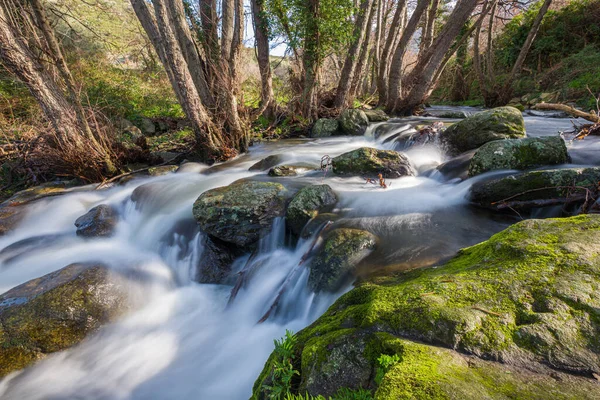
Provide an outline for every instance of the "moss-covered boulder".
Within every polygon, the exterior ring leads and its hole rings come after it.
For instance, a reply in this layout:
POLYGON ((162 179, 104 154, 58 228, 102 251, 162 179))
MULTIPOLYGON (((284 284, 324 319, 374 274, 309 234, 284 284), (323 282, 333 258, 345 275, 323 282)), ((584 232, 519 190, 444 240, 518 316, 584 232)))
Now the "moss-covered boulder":
POLYGON ((346 135, 359 136, 364 134, 369 123, 369 119, 363 110, 353 109, 348 109, 343 111, 338 120, 342 133, 346 135))
POLYGON ((16 287, 0 296, 0 376, 25 367, 48 354, 65 349, 78 343, 102 325, 114 320, 128 310, 129 305, 126 293, 118 278, 102 265, 73 264, 64 268, 16 287))
POLYGON ((263 236, 269 233, 274 219, 285 214, 285 198, 286 190, 280 183, 249 181, 240 181, 227 186, 209 190, 200 195, 193 205, 193 215, 204 232, 225 242, 234 244, 241 247, 247 247, 255 244, 263 236))
POLYGON ((299 236, 305 225, 320 212, 330 211, 334 207, 338 200, 336 195, 328 184, 307 186, 299 190, 292 199, 286 211, 286 221, 291 230, 299 236))
POLYGON ((399 178, 405 176, 413 176, 415 173, 407 157, 401 153, 390 150, 380 150, 368 147, 364 147, 343 154, 332 159, 333 173, 340 175, 352 175, 371 178, 376 178, 381 173, 386 178, 399 178))
POLYGON ((80 217, 75 221, 75 225, 77 228, 76 235, 84 237, 108 237, 113 235, 118 221, 118 214, 114 208, 108 205, 103 204, 93 208, 87 213, 80 217))
POLYGON ((469 176, 474 176, 488 171, 504 169, 511 169, 526 170, 544 166, 562 164, 569 162, 569 155, 564 140, 558 136, 552 136, 548 137, 500 140, 487 143, 480 147, 475 154, 469 166, 469 176))
POLYGON ((355 229, 340 228, 334 230, 326 237, 323 245, 311 263, 308 284, 311 289, 316 292, 326 291, 329 292, 334 292, 341 288, 351 277, 356 267, 375 247, 377 239, 375 235, 363 230, 355 229))
POLYGON ((379 109, 372 109, 370 110, 363 110, 369 121, 370 122, 383 122, 388 121, 390 117, 383 110, 379 109))
POLYGON ((450 154, 456 155, 466 151, 475 149, 488 142, 503 139, 516 139, 525 137, 525 126, 523 117, 520 111, 513 107, 500 107, 478 113, 463 120, 447 128, 441 135, 442 142, 445 144, 450 154))
POLYGON ((339 121, 335 119, 325 118, 321 118, 316 121, 311 130, 310 135, 311 138, 316 138, 329 137, 338 133, 340 128, 339 125, 339 121))
MULTIPOLYGON (((353 372, 357 386, 375 389, 377 399, 520 398, 599 398, 600 383, 590 378, 600 373, 600 215, 586 215, 564 219, 527 220, 514 225, 483 243, 461 250, 458 255, 443 266, 417 270, 365 282, 342 297, 317 321, 299 333, 294 366, 300 372, 299 393, 331 394, 337 389, 336 380, 347 385, 344 375, 354 367, 362 372, 353 372), (389 366, 380 383, 374 380, 382 366, 377 360, 383 354, 396 357, 396 363, 389 366)), ((272 367, 268 362, 254 387, 254 398, 262 398, 262 383, 269 377, 272 367)))
POLYGON ((250 167, 248 171, 265 171, 279 164, 283 161, 283 157, 279 154, 274 154, 276 155, 271 155, 257 162, 250 167))
POLYGON ((540 206, 553 205, 579 201, 583 203, 586 198, 586 189, 594 193, 600 181, 600 168, 570 168, 538 171, 532 171, 518 175, 514 175, 489 181, 478 182, 473 185, 470 192, 470 200, 474 203, 487 208, 498 209, 504 209, 508 204, 512 208, 530 208, 540 206))

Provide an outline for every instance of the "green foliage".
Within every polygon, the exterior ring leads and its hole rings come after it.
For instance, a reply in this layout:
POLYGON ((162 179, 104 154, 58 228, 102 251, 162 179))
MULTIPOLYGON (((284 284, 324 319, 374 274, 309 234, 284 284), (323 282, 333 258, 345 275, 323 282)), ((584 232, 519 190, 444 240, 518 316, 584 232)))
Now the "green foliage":
POLYGON ((373 398, 371 392, 365 389, 352 390, 347 388, 340 388, 337 393, 333 396, 325 397, 321 395, 313 396, 307 393, 304 395, 299 395, 287 394, 284 400, 372 400, 373 398))
POLYGON ((390 369, 392 367, 400 361, 400 357, 396 354, 392 355, 382 354, 377 360, 378 365, 376 374, 375 381, 378 385, 380 385, 385 375, 390 369))
POLYGON ((287 397, 292 389, 292 379, 295 375, 299 375, 298 371, 294 369, 292 362, 295 357, 294 348, 297 342, 297 336, 287 329, 285 335, 280 340, 274 339, 275 351, 275 358, 273 362, 273 367, 272 376, 273 384, 265 387, 268 393, 269 399, 274 399, 279 400, 287 397))

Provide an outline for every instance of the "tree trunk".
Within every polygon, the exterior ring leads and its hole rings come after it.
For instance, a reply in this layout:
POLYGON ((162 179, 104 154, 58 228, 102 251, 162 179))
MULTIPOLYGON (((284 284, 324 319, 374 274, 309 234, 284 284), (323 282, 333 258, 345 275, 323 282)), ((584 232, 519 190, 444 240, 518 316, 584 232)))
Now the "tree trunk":
POLYGON ((432 0, 427 15, 424 28, 423 29, 423 35, 422 40, 420 45, 420 49, 424 50, 430 47, 433 42, 434 35, 435 31, 435 24, 437 17, 437 13, 439 5, 439 0, 432 0))
POLYGON ((406 0, 400 0, 397 5, 397 7, 391 24, 389 30, 379 61, 377 83, 377 89, 379 97, 379 105, 385 105, 387 98, 388 73, 390 65, 390 57, 394 50, 393 44, 403 28, 403 20, 407 8, 406 5, 406 0))
POLYGON ((412 114, 415 108, 424 102, 426 98, 430 95, 436 83, 433 79, 438 76, 437 72, 442 64, 447 53, 466 22, 477 5, 478 0, 459 0, 444 26, 430 47, 419 59, 411 73, 407 76, 406 81, 407 86, 406 95, 399 99, 391 110, 402 115, 412 114))
POLYGON ((354 37, 347 54, 338 84, 336 96, 334 103, 334 107, 341 108, 348 105, 349 98, 349 94, 360 59, 360 54, 363 49, 363 42, 368 46, 368 38, 367 31, 370 32, 371 12, 373 5, 373 0, 363 0, 361 3, 359 13, 355 22, 354 37))
POLYGON ((264 0, 251 0, 251 5, 254 25, 254 29, 256 44, 257 57, 261 78, 261 95, 260 114, 263 114, 269 118, 273 117, 275 113, 275 108, 274 95, 272 81, 272 73, 270 63, 270 53, 268 23, 264 9, 264 0))
POLYGON ((320 56, 320 50, 321 46, 320 39, 320 33, 318 21, 319 17, 319 0, 308 0, 307 11, 311 17, 307 19, 307 25, 306 29, 308 33, 305 38, 304 49, 302 60, 305 77, 303 90, 301 96, 301 112, 303 117, 309 121, 311 121, 317 118, 317 104, 316 93, 321 61, 320 56))
MULTIPOLYGON (((359 59, 355 73, 352 82, 349 94, 350 98, 350 102, 354 100, 358 94, 359 89, 361 82, 368 82, 368 78, 363 76, 363 72, 369 64, 370 50, 370 40, 371 30, 369 29, 365 31, 365 36, 360 54, 359 59)), ((368 26, 371 27, 372 23, 375 13, 375 9, 373 6, 370 11, 368 26)))
POLYGON ((386 108, 390 113, 395 111, 397 99, 399 99, 401 95, 401 88, 403 61, 407 45, 414 34, 418 26, 418 24, 429 3, 429 0, 419 0, 415 9, 403 32, 400 40, 394 54, 390 68, 387 93, 386 108))

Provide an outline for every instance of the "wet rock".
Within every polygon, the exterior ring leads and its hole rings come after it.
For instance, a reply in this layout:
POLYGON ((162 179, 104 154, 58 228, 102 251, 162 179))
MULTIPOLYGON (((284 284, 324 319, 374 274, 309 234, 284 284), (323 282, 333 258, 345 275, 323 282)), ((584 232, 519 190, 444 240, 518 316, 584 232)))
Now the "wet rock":
POLYGON ((233 245, 222 241, 218 239, 207 236, 205 240, 202 254, 198 266, 196 281, 200 283, 223 284, 227 282, 227 279, 231 277, 231 273, 232 265, 236 258, 240 257, 244 253, 240 249, 233 245))
POLYGON ((566 202, 567 195, 576 196, 583 202, 585 198, 585 191, 581 189, 574 189, 574 187, 585 188, 591 191, 595 191, 600 181, 600 168, 571 168, 528 172, 519 175, 515 175, 489 181, 477 182, 471 187, 470 200, 483 207, 494 209, 506 209, 504 200, 509 199, 512 208, 529 208, 546 205, 561 204, 566 202), (556 203, 546 204, 544 200, 555 201, 556 203))
POLYGON ((562 164, 569 162, 569 155, 564 140, 558 136, 549 137, 531 138, 493 141, 485 144, 478 149, 470 163, 469 170, 469 176, 474 176, 489 171, 503 169, 512 169, 525 170, 543 166, 562 164))
POLYGON ((140 128, 143 134, 146 135, 152 135, 156 134, 156 127, 154 123, 151 119, 147 118, 142 118, 140 121, 140 128))
POLYGON ((449 119, 463 119, 467 117, 467 116, 464 112, 460 111, 454 111, 456 112, 450 111, 445 111, 447 112, 442 112, 436 115, 438 118, 449 119))
POLYGON ((148 174, 151 176, 161 176, 169 174, 177 171, 179 167, 176 165, 166 165, 162 166, 152 167, 148 169, 148 174))
POLYGON ((282 165, 281 166, 277 166, 270 169, 268 173, 269 176, 277 177, 294 176, 298 175, 298 170, 300 169, 294 166, 282 165))
POLYGON ((523 117, 520 111, 513 107, 500 107, 478 113, 448 127, 441 135, 442 142, 446 145, 450 154, 457 155, 463 152, 475 149, 490 141, 505 139, 515 139, 525 137, 525 126, 523 117))
POLYGON ((338 120, 340 125, 340 128, 343 134, 354 136, 359 136, 364 134, 369 123, 369 119, 363 110, 353 109, 348 109, 343 111, 338 120))
POLYGON ((396 178, 414 175, 414 171, 407 157, 402 154, 395 151, 385 150, 380 150, 373 148, 363 147, 333 158, 332 163, 334 173, 340 175, 357 175, 363 177, 376 178, 380 172, 386 178, 396 178))
POLYGON ((77 239, 73 237, 70 233, 65 234, 53 234, 29 237, 15 242, 4 248, 0 252, 0 261, 6 265, 22 257, 27 257, 31 256, 33 252, 44 251, 51 247, 54 247, 60 245, 64 247, 71 246, 77 239))
POLYGON ((292 199, 286 211, 286 220, 289 227, 295 234, 299 235, 306 224, 320 212, 329 211, 334 207, 338 200, 336 195, 328 184, 316 185, 307 186, 301 189, 296 194, 292 199))
POLYGON ((339 219, 339 215, 332 213, 320 213, 310 220, 308 222, 301 231, 300 237, 307 239, 320 232, 323 227, 329 222, 334 222, 339 219))
POLYGON ((0 359, 0 376, 25 367, 48 354, 73 346, 104 324, 111 322, 128 310, 127 296, 117 276, 113 275, 105 266, 89 264, 74 264, 16 287, 0 296, 0 348, 2 352, 0 359))
POLYGON ((408 124, 390 123, 386 123, 377 126, 374 130, 373 133, 374 138, 377 139, 383 136, 387 136, 393 132, 397 132, 386 139, 385 144, 390 140, 394 140, 399 136, 408 131, 413 131, 412 126, 408 124))
POLYGON ((102 204, 93 208, 87 213, 76 220, 74 225, 78 228, 76 232, 78 236, 87 237, 109 237, 113 235, 118 221, 118 214, 111 206, 102 204))
POLYGON ((326 238, 324 244, 311 263, 308 284, 311 289, 316 292, 326 291, 327 292, 334 292, 340 289, 351 277, 358 263, 364 259, 375 247, 377 239, 374 235, 369 232, 363 230, 342 228, 333 230, 326 238))
MULTIPOLYGON (((465 399, 502 398, 545 399, 551 392, 555 398, 597 398, 598 382, 586 378, 600 373, 600 320, 597 312, 600 302, 600 215, 585 215, 572 218, 522 221, 493 236, 487 241, 460 251, 456 257, 441 266, 411 271, 393 276, 375 278, 361 284, 337 300, 322 317, 299 333, 294 353, 300 358, 293 363, 300 369, 298 392, 313 394, 331 394, 348 383, 342 375, 348 373, 364 387, 376 390, 375 399, 430 398, 461 398, 465 399), (377 360, 383 354, 396 358, 378 383, 374 379, 380 366, 377 360), (343 384, 334 385, 338 377, 343 384), (353 367, 362 372, 348 371, 353 367)), ((273 368, 271 358, 254 386, 254 396, 260 399, 273 368)))
POLYGON ((177 160, 181 160, 181 159, 183 155, 182 153, 171 152, 165 151, 159 151, 155 152, 152 152, 151 155, 152 157, 160 162, 165 162, 163 163, 170 162, 174 162, 177 160))
POLYGON ((243 247, 254 245, 261 237, 269 233, 274 219, 285 214, 285 196, 286 190, 281 184, 270 182, 240 181, 227 186, 206 191, 194 202, 193 213, 195 218, 205 232, 225 242, 234 244, 243 247))
POLYGON ((363 110, 369 121, 370 122, 383 122, 389 120, 390 117, 383 110, 379 109, 373 109, 371 110, 363 110))
POLYGON ((283 157, 279 154, 274 154, 276 155, 271 155, 252 165, 249 169, 249 171, 264 171, 269 169, 279 164, 283 161, 283 157))
POLYGON ((471 150, 451 159, 451 160, 439 165, 437 169, 445 178, 449 180, 458 178, 463 180, 468 178, 468 172, 471 161, 473 157, 477 150, 471 150))
POLYGON ((321 118, 316 121, 311 130, 310 138, 316 138, 329 137, 338 133, 339 131, 339 123, 337 120, 328 118, 321 118))

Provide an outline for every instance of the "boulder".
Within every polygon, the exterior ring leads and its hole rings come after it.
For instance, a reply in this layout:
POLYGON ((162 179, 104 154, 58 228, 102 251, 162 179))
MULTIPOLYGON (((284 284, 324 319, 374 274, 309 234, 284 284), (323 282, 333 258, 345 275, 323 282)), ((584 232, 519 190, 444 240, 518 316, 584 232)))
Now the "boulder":
POLYGON ((512 208, 529 208, 547 205, 563 204, 572 201, 585 201, 586 195, 585 188, 593 192, 597 189, 600 178, 600 168, 571 168, 562 169, 535 171, 525 173, 487 181, 478 182, 473 185, 470 192, 470 201, 484 207, 498 210, 507 208, 507 204, 512 208))
POLYGON ((140 128, 143 134, 146 135, 154 135, 156 132, 156 127, 154 123, 151 119, 147 118, 143 117, 145 118, 141 118, 140 123, 140 128))
POLYGON ((271 155, 252 165, 249 169, 249 171, 264 171, 269 169, 281 163, 283 159, 282 155, 278 154, 274 154, 276 155, 271 155))
POLYGON ((311 130, 310 135, 311 138, 316 138, 329 137, 338 133, 339 131, 339 123, 337 120, 328 118, 321 118, 316 121, 311 130))
POLYGON ((373 109, 369 110, 363 110, 363 111, 367 117, 369 122, 383 122, 388 121, 390 117, 383 110, 379 109, 373 109))
POLYGON ((75 225, 77 228, 76 235, 84 237, 109 237, 113 235, 118 221, 118 215, 115 209, 108 205, 103 204, 93 208, 87 213, 76 220, 75 225))
POLYGON ((398 152, 389 150, 379 150, 374 148, 364 147, 343 154, 332 159, 333 173, 340 175, 357 175, 363 177, 376 178, 379 173, 383 174, 384 178, 397 178, 405 176, 413 176, 415 173, 407 157, 398 152))
POLYGON ((272 168, 269 170, 268 175, 273 177, 277 177, 296 176, 300 172, 304 169, 303 168, 294 166, 286 165, 281 165, 272 168))
POLYGON ((471 150, 453 158, 441 164, 436 168, 445 178, 449 180, 458 178, 459 179, 464 180, 468 178, 468 172, 471 161, 474 155, 477 150, 471 150))
POLYGON ((357 266, 375 247, 377 240, 376 236, 364 230, 340 228, 332 231, 326 238, 322 247, 312 261, 310 267, 310 274, 308 280, 308 284, 311 290, 318 292, 334 292, 340 289, 351 278, 354 271, 357 266))
POLYGON ((165 165, 161 166, 158 166, 149 168, 147 173, 151 176, 162 176, 177 171, 179 167, 176 165, 165 165))
POLYGON ((231 277, 233 261, 244 253, 235 246, 229 243, 224 242, 216 238, 207 236, 203 244, 203 249, 197 269, 196 281, 200 283, 219 284, 223 284, 227 283, 227 279, 231 277))
POLYGON ((525 170, 550 165, 564 164, 569 162, 569 155, 564 140, 559 136, 518 139, 500 140, 487 143, 479 148, 471 161, 469 168, 469 176, 474 176, 488 171, 504 169, 510 169, 525 170))
POLYGON ((505 139, 515 139, 525 137, 525 126, 523 117, 520 111, 513 107, 500 107, 478 113, 448 127, 441 135, 442 141, 447 148, 449 153, 453 155, 457 155, 463 152, 475 149, 490 141, 505 139))
POLYGON ((286 190, 280 183, 249 181, 240 181, 227 186, 205 191, 195 202, 193 208, 193 214, 203 231, 225 242, 234 244, 241 247, 247 247, 256 244, 261 237, 269 233, 274 219, 284 215, 285 209, 285 198, 286 190))
POLYGON ((467 115, 462 111, 446 111, 440 113, 436 115, 436 117, 444 119, 463 119, 467 117, 467 115))
POLYGON ((0 296, 0 346, 2 357, 0 357, 0 377, 25 367, 48 354, 68 348, 78 343, 102 325, 111 322, 128 310, 129 305, 126 293, 117 276, 112 274, 106 266, 91 264, 73 264, 42 277, 34 279, 12 289, 0 296))
POLYGON ((354 136, 359 136, 364 134, 369 123, 369 119, 363 110, 353 109, 348 109, 343 111, 338 120, 340 125, 340 128, 343 134, 354 136))
POLYGON ((307 186, 301 189, 296 194, 292 199, 286 211, 286 220, 289 227, 296 235, 300 235, 305 225, 320 212, 329 211, 334 207, 338 200, 336 195, 329 185, 317 185, 307 186))
MULTIPOLYGON (((598 398, 600 383, 587 377, 599 376, 600 368, 600 319, 597 312, 600 303, 600 215, 585 215, 572 218, 522 221, 493 236, 487 241, 460 251, 457 256, 441 266, 415 270, 364 282, 338 299, 317 321, 297 334, 294 365, 299 372, 297 390, 301 394, 330 396, 343 386, 372 389, 375 399, 439 399, 458 398, 469 400, 488 398, 543 399, 548 398, 591 399, 598 398), (386 368, 378 361, 383 355, 387 357, 386 368)), ((273 370, 272 357, 255 383, 253 398, 265 398, 264 382, 268 382, 273 370)))

